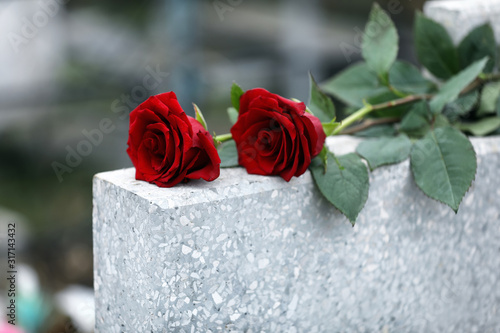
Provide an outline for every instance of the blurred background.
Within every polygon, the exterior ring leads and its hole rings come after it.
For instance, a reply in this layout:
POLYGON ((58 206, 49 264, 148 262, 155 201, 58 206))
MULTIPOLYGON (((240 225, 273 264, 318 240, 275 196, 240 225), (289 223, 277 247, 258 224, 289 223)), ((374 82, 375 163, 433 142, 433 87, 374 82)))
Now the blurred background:
MULTIPOLYGON (((0 282, 0 305, 4 310, 7 303, 6 257, 7 224, 16 223, 17 299, 17 323, 22 332, 91 332, 93 327, 92 178, 98 172, 133 166, 126 153, 128 113, 151 94, 174 90, 187 114, 193 114, 191 103, 195 102, 203 110, 211 131, 221 134, 230 131, 225 109, 230 105, 229 89, 234 79, 245 89, 262 87, 287 97, 294 97, 308 102, 308 70, 321 82, 361 58, 360 48, 361 36, 372 2, 363 0, 338 1, 330 0, 289 1, 239 0, 140 0, 127 2, 118 0, 0 0, 0 233, 2 278, 0 282)), ((391 13, 400 34, 400 57, 414 63, 412 27, 415 10, 422 9, 424 0, 380 0, 381 7, 391 13)))

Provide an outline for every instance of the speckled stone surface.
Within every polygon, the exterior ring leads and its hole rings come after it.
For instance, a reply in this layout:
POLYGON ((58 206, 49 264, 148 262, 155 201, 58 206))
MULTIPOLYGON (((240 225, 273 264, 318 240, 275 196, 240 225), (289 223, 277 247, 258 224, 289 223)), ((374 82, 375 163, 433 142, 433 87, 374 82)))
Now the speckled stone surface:
MULTIPOLYGON (((375 170, 370 177, 371 184, 369 197, 355 227, 323 199, 315 188, 309 172, 287 183, 280 178, 248 175, 240 168, 222 170, 220 178, 213 182, 194 181, 174 188, 166 189, 135 180, 133 168, 97 174, 94 180, 94 255, 96 310, 96 332, 463 332, 500 332, 500 137, 472 139, 478 158, 479 171, 456 216, 450 208, 426 197, 413 182, 408 161, 375 170)), ((346 152, 355 148, 355 141, 341 137, 328 141, 331 147, 346 152)))
POLYGON ((442 1, 427 1, 424 5, 424 11, 425 15, 433 19, 446 27, 453 41, 457 44, 474 28, 487 22, 490 22, 493 28, 497 42, 500 43, 500 0, 471 0, 467 1, 461 0, 444 0, 442 1))

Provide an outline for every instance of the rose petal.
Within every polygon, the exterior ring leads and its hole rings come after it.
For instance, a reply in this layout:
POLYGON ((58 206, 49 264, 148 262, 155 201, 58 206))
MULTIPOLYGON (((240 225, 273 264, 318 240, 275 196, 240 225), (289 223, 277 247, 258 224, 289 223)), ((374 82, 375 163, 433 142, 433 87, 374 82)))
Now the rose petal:
POLYGON ((319 154, 323 148, 326 137, 320 120, 316 117, 308 113, 305 113, 303 119, 304 124, 307 128, 307 132, 309 133, 310 137, 310 150, 313 157, 319 154))
POLYGON ((186 177, 192 179, 203 179, 207 181, 211 181, 219 177, 220 173, 220 165, 221 161, 217 151, 214 145, 213 139, 211 136, 196 119, 189 117, 189 121, 191 122, 194 134, 193 139, 193 146, 199 149, 200 153, 196 162, 189 170, 186 177))

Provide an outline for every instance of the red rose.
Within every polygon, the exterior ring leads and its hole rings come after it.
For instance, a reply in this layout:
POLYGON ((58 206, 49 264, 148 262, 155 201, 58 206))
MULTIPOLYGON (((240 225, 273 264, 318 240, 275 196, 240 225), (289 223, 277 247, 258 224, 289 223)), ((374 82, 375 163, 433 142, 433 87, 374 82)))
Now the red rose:
POLYGON ((211 136, 198 121, 191 117, 187 116, 179 104, 175 93, 169 92, 150 97, 131 112, 127 154, 128 153, 136 169, 136 179, 150 182, 162 187, 171 187, 181 182, 190 179, 203 179, 207 181, 215 180, 219 175, 221 162, 211 136))
POLYGON ((250 174, 269 175, 279 175, 288 182, 294 176, 300 176, 307 170, 312 158, 321 152, 326 137, 319 119, 305 111, 306 107, 304 103, 296 102, 289 100, 260 88, 247 91, 241 96, 238 120, 230 130, 237 147, 239 164, 245 167, 250 174))

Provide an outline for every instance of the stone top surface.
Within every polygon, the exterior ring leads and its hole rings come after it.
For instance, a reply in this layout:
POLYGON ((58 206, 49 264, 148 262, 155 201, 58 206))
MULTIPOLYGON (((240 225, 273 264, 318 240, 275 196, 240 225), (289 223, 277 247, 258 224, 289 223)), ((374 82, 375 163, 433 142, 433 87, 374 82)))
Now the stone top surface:
POLYGON ((476 0, 472 1, 456 0, 447 0, 445 1, 427 1, 424 5, 424 13, 428 16, 444 25, 447 29, 453 41, 457 44, 470 31, 476 27, 487 22, 491 22, 497 42, 500 42, 500 22, 498 18, 500 14, 500 0, 476 0))
MULTIPOLYGON (((233 197, 239 197, 271 190, 277 190, 309 183, 313 181, 309 171, 299 177, 295 177, 288 183, 277 176, 264 176, 247 174, 244 168, 231 168, 221 169, 220 177, 211 183, 201 180, 196 180, 170 188, 161 188, 143 181, 135 180, 135 168, 129 168, 100 173, 94 177, 115 185, 139 196, 164 209, 221 200, 233 197)), ((356 147, 363 139, 347 136, 328 137, 327 144, 333 152, 340 155, 354 152, 356 147)), ((485 138, 472 138, 471 140, 478 158, 482 155, 500 151, 500 142, 499 137, 489 137, 485 138)), ((408 164, 408 161, 402 163, 408 164)))
POLYGON ((445 8, 449 10, 458 11, 462 11, 466 8, 481 6, 488 6, 500 4, 498 0, 477 0, 473 1, 453 0, 446 0, 444 1, 430 1, 426 2, 425 6, 431 8, 437 8, 435 7, 445 8))

